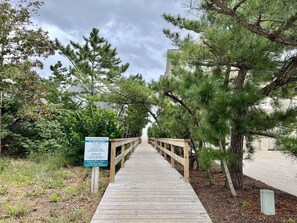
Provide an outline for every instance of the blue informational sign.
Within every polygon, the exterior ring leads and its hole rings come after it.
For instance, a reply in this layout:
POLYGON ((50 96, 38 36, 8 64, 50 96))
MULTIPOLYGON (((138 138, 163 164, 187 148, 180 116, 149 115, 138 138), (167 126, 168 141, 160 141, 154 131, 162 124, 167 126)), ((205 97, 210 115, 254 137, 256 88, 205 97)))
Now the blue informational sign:
POLYGON ((107 137, 86 137, 85 140, 85 144, 84 163, 84 167, 107 167, 108 165, 108 152, 109 138, 107 137))

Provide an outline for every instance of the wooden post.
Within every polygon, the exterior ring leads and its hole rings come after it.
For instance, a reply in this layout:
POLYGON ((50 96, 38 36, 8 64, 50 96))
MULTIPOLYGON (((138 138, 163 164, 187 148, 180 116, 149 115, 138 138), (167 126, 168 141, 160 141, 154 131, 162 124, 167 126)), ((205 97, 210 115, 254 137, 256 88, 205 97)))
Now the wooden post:
POLYGON ((167 149, 167 145, 168 144, 164 143, 164 152, 163 150, 164 154, 164 159, 167 160, 167 153, 165 152, 167 149))
POLYGON ((115 142, 111 142, 111 156, 110 160, 111 158, 110 163, 110 181, 111 183, 114 182, 115 174, 115 161, 116 151, 115 142))
POLYGON ((188 140, 185 140, 184 145, 184 178, 185 182, 189 182, 189 151, 188 144, 189 146, 188 140))
POLYGON ((157 149, 157 145, 156 147, 157 144, 156 143, 156 138, 154 138, 153 147, 157 149))
POLYGON ((99 189, 99 167, 92 167, 92 177, 91 188, 91 192, 96 193, 98 193, 99 189))
POLYGON ((162 142, 159 142, 160 146, 159 149, 160 147, 160 153, 162 157, 162 142))
MULTIPOLYGON (((121 168, 125 167, 124 166, 125 160, 125 156, 124 156, 121 161, 121 168)), ((121 153, 122 155, 125 151, 125 145, 122 145, 121 148, 121 153)))
POLYGON ((132 141, 131 143, 132 149, 130 155, 131 156, 134 152, 134 147, 135 149, 134 145, 135 147, 135 141, 132 141))
MULTIPOLYGON (((174 165, 175 161, 173 157, 171 155, 171 167, 174 168, 174 165)), ((171 153, 174 154, 174 149, 175 147, 174 146, 170 144, 171 153)))

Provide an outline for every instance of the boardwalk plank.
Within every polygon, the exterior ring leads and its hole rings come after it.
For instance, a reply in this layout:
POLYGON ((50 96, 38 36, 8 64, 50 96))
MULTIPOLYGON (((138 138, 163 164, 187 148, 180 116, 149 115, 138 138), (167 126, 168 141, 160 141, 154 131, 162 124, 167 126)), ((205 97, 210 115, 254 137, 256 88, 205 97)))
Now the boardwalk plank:
POLYGON ((152 222, 156 223, 160 222, 165 223, 191 222, 200 223, 212 223, 202 204, 189 183, 185 183, 183 177, 152 147, 144 142, 138 146, 134 153, 125 164, 125 167, 120 170, 115 177, 115 183, 110 183, 90 223, 107 223, 111 222, 115 223, 138 222, 145 223, 152 222))

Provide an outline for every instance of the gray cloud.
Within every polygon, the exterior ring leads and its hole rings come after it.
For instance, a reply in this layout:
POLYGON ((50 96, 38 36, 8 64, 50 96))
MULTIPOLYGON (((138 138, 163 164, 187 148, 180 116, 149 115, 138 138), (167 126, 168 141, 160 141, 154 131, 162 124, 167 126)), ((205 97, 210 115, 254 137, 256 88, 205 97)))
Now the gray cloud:
MULTIPOLYGON (((167 49, 172 47, 170 41, 162 34, 162 29, 169 26, 162 18, 163 12, 175 14, 182 13, 183 9, 180 0, 89 0, 58 0, 45 0, 45 4, 40 11, 40 16, 34 20, 47 30, 52 38, 57 38, 64 43, 68 43, 70 39, 78 42, 82 42, 82 36, 87 36, 93 27, 99 28, 101 35, 105 37, 117 50, 122 61, 130 63, 129 74, 142 73, 146 79, 158 78, 160 74, 164 74, 165 64, 166 60, 164 56, 167 49)), ((46 66, 55 60, 52 58, 46 62, 46 66)))

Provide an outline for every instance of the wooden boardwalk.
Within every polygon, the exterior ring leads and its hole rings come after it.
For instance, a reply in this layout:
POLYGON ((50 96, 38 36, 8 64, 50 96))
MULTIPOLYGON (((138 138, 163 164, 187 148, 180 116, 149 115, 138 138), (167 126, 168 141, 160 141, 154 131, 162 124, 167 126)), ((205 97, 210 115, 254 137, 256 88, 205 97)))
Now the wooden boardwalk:
POLYGON ((115 178, 115 183, 110 183, 90 223, 130 222, 141 223, 152 222, 156 223, 161 222, 175 223, 179 222, 184 223, 190 222, 197 223, 211 223, 209 216, 189 183, 185 183, 183 177, 173 168, 170 165, 153 147, 146 142, 144 142, 139 145, 134 153, 126 163, 124 168, 120 169, 115 178))

